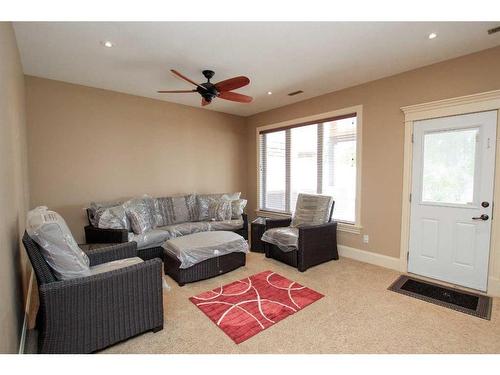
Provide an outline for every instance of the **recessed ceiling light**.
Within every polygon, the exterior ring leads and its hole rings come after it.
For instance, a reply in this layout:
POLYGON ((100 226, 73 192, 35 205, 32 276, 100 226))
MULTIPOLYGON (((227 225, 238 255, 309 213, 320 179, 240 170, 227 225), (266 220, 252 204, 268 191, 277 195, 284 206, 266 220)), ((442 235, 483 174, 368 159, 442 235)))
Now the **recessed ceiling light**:
POLYGON ((433 32, 434 33, 430 33, 428 36, 428 39, 433 39, 437 37, 437 34, 433 32))
POLYGON ((270 91, 267 92, 268 95, 272 95, 272 92, 270 91))
POLYGON ((114 46, 114 45, 115 44, 110 41, 102 41, 101 44, 105 47, 110 48, 114 46))

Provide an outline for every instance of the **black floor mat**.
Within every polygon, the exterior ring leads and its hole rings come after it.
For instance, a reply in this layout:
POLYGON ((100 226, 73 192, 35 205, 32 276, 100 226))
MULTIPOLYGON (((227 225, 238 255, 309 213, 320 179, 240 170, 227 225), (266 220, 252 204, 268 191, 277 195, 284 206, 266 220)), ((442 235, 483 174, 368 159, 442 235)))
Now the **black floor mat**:
POLYGON ((454 289, 406 276, 400 276, 388 289, 392 291, 445 307, 471 315, 489 320, 491 313, 491 299, 490 297, 454 289))

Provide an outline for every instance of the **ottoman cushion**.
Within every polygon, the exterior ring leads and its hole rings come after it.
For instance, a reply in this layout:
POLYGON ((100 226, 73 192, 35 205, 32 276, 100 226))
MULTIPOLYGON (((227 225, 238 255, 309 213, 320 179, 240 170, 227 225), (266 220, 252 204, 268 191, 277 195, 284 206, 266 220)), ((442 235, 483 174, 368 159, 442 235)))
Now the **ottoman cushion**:
POLYGON ((196 233, 168 240, 163 246, 166 251, 178 258, 181 262, 180 268, 187 268, 192 266, 205 260, 234 252, 239 252, 248 253, 248 245, 245 239, 241 236, 233 232, 225 231, 212 231, 196 233))

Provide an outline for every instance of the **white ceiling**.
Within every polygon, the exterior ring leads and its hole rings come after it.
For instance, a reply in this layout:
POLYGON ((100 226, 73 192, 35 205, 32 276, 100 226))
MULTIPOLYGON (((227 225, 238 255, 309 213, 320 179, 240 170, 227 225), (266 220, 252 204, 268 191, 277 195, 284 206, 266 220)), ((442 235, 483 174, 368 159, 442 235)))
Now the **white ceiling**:
POLYGON ((201 106, 199 94, 156 94, 159 89, 191 89, 190 85, 169 74, 171 67, 198 82, 203 82, 202 69, 210 69, 216 72, 213 83, 238 75, 247 75, 251 81, 250 85, 235 91, 255 97, 251 104, 242 104, 216 99, 207 109, 246 116, 337 90, 495 46, 500 45, 500 33, 488 35, 487 30, 500 24, 488 22, 397 22, 256 22, 242 23, 196 22, 15 22, 14 26, 25 74, 74 83, 194 106, 201 106), (104 48, 99 42, 104 40, 109 40, 116 44, 114 48, 104 48), (305 93, 290 98, 286 93, 302 89, 305 93), (439 36, 432 40, 427 39, 430 32, 436 32, 439 36))

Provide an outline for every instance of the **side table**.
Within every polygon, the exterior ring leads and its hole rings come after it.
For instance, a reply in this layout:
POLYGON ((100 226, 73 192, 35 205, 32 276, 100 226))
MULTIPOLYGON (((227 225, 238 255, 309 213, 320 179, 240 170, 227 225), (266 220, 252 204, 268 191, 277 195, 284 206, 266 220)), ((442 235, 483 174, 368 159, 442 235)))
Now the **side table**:
POLYGON ((263 240, 262 242, 261 239, 262 236, 265 231, 266 223, 266 218, 262 217, 258 217, 251 222, 251 246, 250 250, 253 252, 263 253, 265 252, 263 240))

